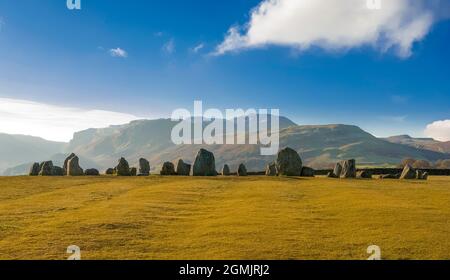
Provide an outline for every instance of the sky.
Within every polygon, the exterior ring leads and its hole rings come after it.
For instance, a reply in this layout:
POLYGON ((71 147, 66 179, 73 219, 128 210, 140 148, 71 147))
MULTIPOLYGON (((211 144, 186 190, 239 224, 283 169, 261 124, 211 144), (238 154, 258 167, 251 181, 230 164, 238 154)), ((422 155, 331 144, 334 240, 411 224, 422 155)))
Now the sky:
POLYGON ((113 124, 123 124, 135 119, 169 117, 175 109, 184 108, 192 111, 195 99, 203 101, 204 107, 221 109, 254 108, 280 109, 280 114, 300 124, 354 124, 379 137, 404 134, 420 137, 431 137, 450 142, 450 19, 450 2, 445 0, 380 0, 381 6, 367 4, 366 0, 331 1, 327 0, 151 0, 81 0, 81 10, 68 10, 65 0, 0 0, 0 132, 38 136, 51 140, 70 141, 73 132, 92 127, 103 127, 113 124))

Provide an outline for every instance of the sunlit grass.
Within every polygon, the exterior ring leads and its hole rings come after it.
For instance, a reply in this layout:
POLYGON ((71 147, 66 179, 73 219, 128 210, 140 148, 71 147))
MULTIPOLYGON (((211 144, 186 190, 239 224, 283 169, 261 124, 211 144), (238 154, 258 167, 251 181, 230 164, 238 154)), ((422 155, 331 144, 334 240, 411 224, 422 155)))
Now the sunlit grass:
POLYGON ((111 177, 50 178, 40 177, 0 177, 0 259, 67 259, 66 248, 73 244, 81 247, 82 259, 367 259, 366 249, 370 245, 380 245, 383 259, 450 259, 450 179, 445 177, 433 177, 428 181, 370 180, 343 180, 320 178, 281 178, 259 177, 200 178, 151 176, 127 178, 111 177))

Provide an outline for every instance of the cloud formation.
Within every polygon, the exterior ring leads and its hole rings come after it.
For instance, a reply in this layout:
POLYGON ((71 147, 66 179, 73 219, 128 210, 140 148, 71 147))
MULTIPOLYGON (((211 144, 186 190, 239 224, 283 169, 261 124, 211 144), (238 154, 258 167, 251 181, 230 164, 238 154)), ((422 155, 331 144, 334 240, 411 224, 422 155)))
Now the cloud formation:
POLYGON ((190 50, 194 53, 197 53, 205 47, 204 43, 201 43, 197 45, 190 50))
POLYGON ((440 141, 450 141, 450 120, 443 120, 441 121, 437 121, 432 123, 428 125, 425 131, 425 136, 430 137, 440 141))
POLYGON ((413 44, 426 36, 432 25, 439 18, 437 14, 442 2, 438 0, 431 1, 419 0, 382 0, 380 9, 370 9, 366 0, 344 0, 340 1, 320 0, 264 0, 251 12, 250 20, 244 27, 234 26, 230 28, 223 42, 217 46, 214 54, 219 55, 245 49, 263 47, 267 45, 276 45, 292 47, 301 50, 306 50, 312 47, 318 47, 327 51, 346 50, 366 46, 370 46, 382 52, 393 49, 399 57, 407 57, 411 55, 413 44))
POLYGON ((117 49, 110 49, 109 52, 111 56, 116 57, 124 58, 128 57, 128 53, 124 50, 120 48, 115 48, 117 49))
POLYGON ((41 137, 48 140, 67 142, 73 138, 73 133, 90 128, 99 128, 128 123, 139 118, 133 115, 101 110, 87 110, 83 109, 57 106, 30 101, 2 98, 0 98, 0 132, 11 134, 21 134, 41 137))
POLYGON ((162 49, 165 53, 170 54, 174 53, 175 51, 175 44, 174 39, 171 39, 163 45, 162 49))

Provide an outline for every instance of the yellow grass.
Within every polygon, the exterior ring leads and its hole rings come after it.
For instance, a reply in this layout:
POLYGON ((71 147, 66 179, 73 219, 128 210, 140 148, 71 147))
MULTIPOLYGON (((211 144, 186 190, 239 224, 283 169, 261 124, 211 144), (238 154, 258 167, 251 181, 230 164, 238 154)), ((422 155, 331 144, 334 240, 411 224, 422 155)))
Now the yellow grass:
POLYGON ((0 259, 67 259, 66 248, 72 244, 80 246, 83 259, 342 259, 367 259, 366 249, 370 245, 379 245, 384 259, 450 259, 450 178, 434 177, 427 181, 371 180, 341 180, 322 178, 272 178, 264 177, 196 178, 151 176, 130 178, 106 177, 54 178, 0 177, 0 259))

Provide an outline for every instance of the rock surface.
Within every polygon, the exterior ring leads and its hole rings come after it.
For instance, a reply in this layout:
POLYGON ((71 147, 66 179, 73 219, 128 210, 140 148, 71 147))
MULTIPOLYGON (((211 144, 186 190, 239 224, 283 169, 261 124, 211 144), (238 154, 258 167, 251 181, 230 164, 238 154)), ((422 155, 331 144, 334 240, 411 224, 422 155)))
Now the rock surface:
POLYGON ((137 168, 136 167, 132 167, 131 169, 130 167, 130 176, 137 176, 137 168))
POLYGON ((176 171, 177 175, 182 176, 189 176, 191 171, 191 165, 186 163, 181 159, 179 159, 177 163, 177 167, 176 171))
POLYGON ((222 170, 222 175, 225 176, 230 176, 231 174, 231 172, 229 166, 226 164, 225 164, 222 170))
POLYGON ((127 161, 126 161, 124 157, 120 158, 117 166, 116 166, 114 171, 115 175, 120 176, 129 176, 131 175, 129 165, 127 161))
POLYGON ((372 173, 369 173, 371 172, 364 170, 360 170, 362 171, 358 171, 356 175, 356 178, 363 179, 371 179, 372 177, 372 173))
POLYGON ((196 157, 193 168, 193 176, 217 176, 217 172, 215 168, 215 159, 214 154, 204 149, 200 149, 196 157))
POLYGON ((99 176, 100 174, 98 170, 97 169, 93 169, 93 168, 91 169, 86 169, 84 173, 87 176, 99 176))
POLYGON ((52 174, 53 166, 53 162, 51 161, 45 161, 40 164, 40 169, 39 176, 52 176, 53 172, 52 174))
POLYGON ((114 175, 114 169, 112 168, 108 168, 105 172, 106 175, 114 175))
POLYGON ((63 168, 58 166, 53 166, 52 171, 52 176, 65 176, 65 173, 63 168))
POLYGON ((74 153, 71 153, 65 160, 63 166, 64 171, 65 175, 69 174, 67 173, 68 167, 68 163, 70 159, 76 156, 74 153))
POLYGON ((404 168, 402 173, 400 177, 400 179, 406 180, 410 180, 415 179, 417 178, 417 174, 415 169, 410 166, 412 165, 407 164, 404 168))
POLYGON ((340 174, 340 178, 356 178, 356 161, 353 159, 349 159, 351 160, 346 160, 341 162, 342 169, 340 174))
POLYGON ((271 163, 267 165, 266 170, 265 172, 266 176, 277 176, 277 172, 276 163, 271 163))
POLYGON ((176 175, 175 167, 173 163, 171 162, 165 162, 163 165, 162 169, 160 173, 160 175, 169 176, 176 175))
POLYGON ((70 176, 80 176, 84 175, 83 169, 79 166, 79 158, 76 156, 74 156, 70 158, 67 163, 67 175, 70 176))
POLYGON ((40 171, 40 165, 39 163, 35 163, 30 167, 29 176, 38 176, 40 171))
POLYGON ((139 176, 149 176, 150 174, 150 165, 149 161, 143 158, 139 159, 139 176))
POLYGON ((240 164, 238 168, 238 170, 237 175, 240 176, 247 176, 247 170, 244 164, 240 164))
POLYGON ((302 161, 298 153, 294 150, 290 148, 286 148, 278 152, 278 155, 276 161, 276 166, 278 174, 278 175, 285 176, 300 176, 301 174, 302 169, 303 165, 302 166, 302 161))
POLYGON ((307 167, 303 167, 302 169, 301 176, 304 177, 314 177, 315 175, 315 170, 313 168, 307 167))
POLYGON ((333 176, 329 178, 340 178, 342 171, 342 166, 340 162, 336 163, 336 164, 332 173, 333 176))

